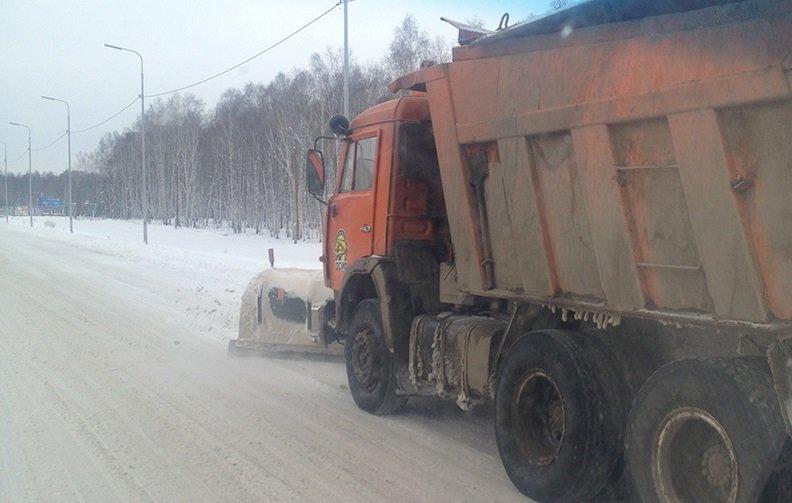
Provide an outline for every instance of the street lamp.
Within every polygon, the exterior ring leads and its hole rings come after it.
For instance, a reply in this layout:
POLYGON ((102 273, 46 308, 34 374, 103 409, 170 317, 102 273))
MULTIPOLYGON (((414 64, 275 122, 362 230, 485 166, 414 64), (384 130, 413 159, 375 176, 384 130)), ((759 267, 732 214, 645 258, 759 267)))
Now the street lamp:
POLYGON ((30 225, 32 229, 33 225, 33 216, 32 193, 32 159, 31 136, 31 130, 29 126, 20 123, 10 122, 11 125, 26 128, 28 132, 28 146, 29 168, 28 172, 29 178, 29 199, 28 210, 30 221, 30 225))
POLYGON ((68 136, 67 140, 68 144, 68 172, 67 176, 68 194, 67 201, 69 217, 69 223, 70 233, 73 233, 73 219, 72 196, 71 158, 71 139, 70 116, 70 108, 69 103, 64 100, 45 96, 42 96, 42 99, 60 102, 66 105, 67 111, 67 132, 68 136))
POLYGON ((346 117, 350 117, 349 104, 349 53, 348 30, 348 0, 343 0, 344 6, 344 47, 343 70, 343 112, 346 117))
POLYGON ((146 184, 146 159, 145 136, 145 117, 144 94, 144 84, 143 61, 142 55, 138 52, 133 50, 109 44, 104 44, 106 47, 118 50, 134 53, 139 57, 141 73, 140 75, 141 89, 140 93, 141 107, 141 138, 142 172, 142 178, 141 197, 143 220, 143 229, 144 243, 147 244, 147 207, 146 184))
POLYGON ((8 195, 8 184, 7 161, 7 147, 6 142, 0 141, 3 145, 4 149, 4 193, 5 215, 6 223, 9 224, 9 218, 8 195))

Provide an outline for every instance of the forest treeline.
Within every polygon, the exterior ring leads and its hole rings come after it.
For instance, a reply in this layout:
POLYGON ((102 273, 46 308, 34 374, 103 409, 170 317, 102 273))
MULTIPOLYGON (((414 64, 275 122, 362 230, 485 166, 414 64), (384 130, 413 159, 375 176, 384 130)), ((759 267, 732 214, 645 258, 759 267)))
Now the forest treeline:
MULTIPOLYGON (((248 229, 299 239, 316 236, 320 227, 320 205, 306 193, 304 178, 305 154, 317 136, 328 134, 327 119, 341 110, 343 98, 342 51, 329 49, 311 57, 309 67, 278 74, 269 84, 250 83, 241 89, 227 89, 212 110, 191 94, 179 94, 147 104, 146 119, 147 184, 149 218, 173 225, 192 226, 229 225, 237 232, 248 229)), ((80 154, 75 162, 74 183, 75 214, 127 219, 141 217, 140 117, 133 126, 104 135, 94 152, 80 154)), ((350 112, 353 116, 371 105, 390 99, 386 85, 397 76, 417 69, 424 60, 447 60, 450 56, 449 45, 442 39, 431 39, 418 25, 413 17, 408 15, 396 30, 386 56, 380 61, 361 63, 352 58, 350 65, 350 112)), ((34 204, 38 194, 65 199, 65 174, 47 173, 33 176, 34 204)), ((9 200, 14 207, 27 205, 27 175, 9 176, 9 200)), ((336 170, 338 144, 332 141, 323 143, 330 187, 336 170)))

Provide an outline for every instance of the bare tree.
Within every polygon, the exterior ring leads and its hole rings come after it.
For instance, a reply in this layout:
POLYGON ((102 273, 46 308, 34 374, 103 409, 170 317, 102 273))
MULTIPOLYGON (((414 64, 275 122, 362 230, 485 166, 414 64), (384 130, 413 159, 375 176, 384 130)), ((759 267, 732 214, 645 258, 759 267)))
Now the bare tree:
MULTIPOLYGON (((340 50, 329 50, 311 57, 308 69, 279 74, 268 84, 248 84, 242 89, 229 89, 221 97, 213 110, 206 110, 204 104, 194 96, 176 94, 165 100, 152 102, 146 112, 149 174, 147 178, 151 217, 173 225, 227 225, 239 233, 248 229, 297 240, 321 234, 320 204, 308 196, 305 188, 303 155, 316 137, 327 133, 327 118, 340 111, 342 96, 342 60, 340 50)), ((93 173, 84 180, 96 189, 88 192, 95 213, 116 218, 140 218, 140 121, 127 129, 104 136, 94 152, 80 156, 78 166, 93 173)), ((412 16, 407 16, 396 30, 387 55, 382 61, 362 65, 352 60, 350 71, 351 109, 355 115, 368 107, 391 98, 386 85, 396 76, 416 70, 424 60, 444 61, 450 58, 449 47, 443 38, 432 39, 418 25, 412 16)), ((341 143, 329 141, 324 144, 328 187, 333 185, 341 143)))
POLYGON ((447 42, 441 37, 431 39, 426 31, 421 29, 412 15, 408 13, 403 20, 400 26, 394 30, 394 36, 389 48, 387 63, 394 76, 402 75, 419 69, 422 62, 427 61, 443 62, 450 60, 450 52, 447 42))

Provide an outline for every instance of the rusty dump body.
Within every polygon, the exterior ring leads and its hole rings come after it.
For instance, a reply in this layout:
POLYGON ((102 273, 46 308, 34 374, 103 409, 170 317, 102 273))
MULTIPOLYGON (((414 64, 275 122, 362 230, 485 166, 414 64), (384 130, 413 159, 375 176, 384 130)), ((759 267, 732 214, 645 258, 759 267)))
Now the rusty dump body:
MULTIPOLYGON (((534 26, 519 26, 455 49, 454 62, 426 68, 395 81, 390 88, 427 91, 452 239, 458 290, 463 294, 524 300, 587 313, 603 324, 625 316, 788 331, 792 308, 792 1, 753 1, 749 2, 696 2, 702 9, 621 22, 575 28, 574 20, 556 19, 567 26, 559 32, 549 29, 552 19, 534 26)), ((591 2, 589 22, 607 2, 591 2)))

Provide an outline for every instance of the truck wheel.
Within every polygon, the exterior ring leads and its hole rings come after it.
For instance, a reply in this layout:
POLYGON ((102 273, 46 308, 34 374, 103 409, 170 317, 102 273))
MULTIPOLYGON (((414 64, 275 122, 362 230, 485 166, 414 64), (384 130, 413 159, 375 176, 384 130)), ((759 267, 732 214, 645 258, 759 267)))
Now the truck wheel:
POLYGON ((512 345, 503 362, 498 379, 495 404, 496 414, 495 432, 500 455, 509 478, 522 493, 537 501, 570 502, 591 501, 619 478, 622 462, 622 447, 629 395, 621 379, 616 376, 620 366, 594 344, 585 342, 578 334, 556 330, 544 330, 527 334, 512 345))
POLYGON ((394 413, 406 403, 407 398, 396 395, 396 382, 392 356, 385 341, 379 301, 375 299, 366 299, 358 304, 348 330, 345 347, 346 364, 349 387, 353 398, 358 407, 367 412, 377 415, 386 415, 394 413))
POLYGON ((761 358, 740 358, 729 360, 712 358, 681 360, 665 365, 655 372, 640 390, 630 415, 626 447, 627 462, 636 494, 642 502, 745 502, 758 501, 775 466, 785 442, 786 435, 766 362, 761 358))

